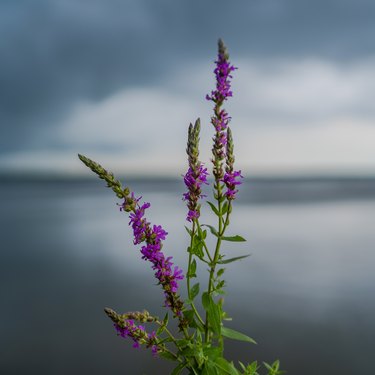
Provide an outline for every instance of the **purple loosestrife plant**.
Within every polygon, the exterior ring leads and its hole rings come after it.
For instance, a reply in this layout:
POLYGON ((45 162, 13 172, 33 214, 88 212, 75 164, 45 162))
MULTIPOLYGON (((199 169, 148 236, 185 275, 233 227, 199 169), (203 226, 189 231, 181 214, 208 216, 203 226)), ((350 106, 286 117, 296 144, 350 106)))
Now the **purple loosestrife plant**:
MULTIPOLYGON (((138 197, 99 164, 84 156, 78 155, 82 162, 107 183, 120 200, 120 211, 129 214, 129 224, 132 228, 134 245, 140 245, 141 258, 149 262, 156 278, 164 293, 164 302, 167 312, 163 320, 151 315, 148 311, 120 314, 107 307, 104 311, 112 321, 116 332, 120 337, 131 340, 135 348, 142 346, 151 349, 152 355, 176 361, 177 365, 171 374, 218 375, 224 374, 235 375, 243 374, 260 375, 257 360, 245 365, 239 361, 237 365, 224 358, 224 338, 238 340, 255 344, 253 339, 224 325, 223 321, 229 318, 223 308, 225 282, 222 277, 225 271, 224 265, 240 260, 249 255, 243 255, 227 258, 222 251, 222 246, 226 241, 241 242, 246 240, 238 235, 227 235, 233 204, 242 178, 241 171, 234 169, 234 144, 231 130, 228 126, 231 118, 223 106, 225 101, 232 96, 231 85, 232 74, 237 68, 230 64, 228 52, 223 42, 219 40, 215 72, 216 88, 205 99, 214 102, 213 115, 210 122, 214 127, 214 133, 212 151, 213 201, 206 201, 217 220, 216 226, 200 222, 202 199, 206 197, 201 190, 208 182, 209 171, 199 159, 199 149, 200 119, 189 126, 187 147, 188 169, 183 178, 187 191, 182 195, 187 207, 186 221, 190 224, 186 228, 189 236, 188 257, 188 267, 185 276, 181 269, 173 264, 172 257, 164 255, 163 245, 168 233, 159 225, 153 225, 146 219, 146 210, 150 208, 150 203, 140 203, 142 197, 138 197), (197 262, 203 262, 208 270, 208 287, 200 293, 200 283, 192 284, 192 280, 197 277, 197 262), (172 318, 176 320, 178 327, 178 333, 173 335, 168 328, 169 318, 168 311, 172 313, 172 318), (187 293, 185 300, 179 295, 179 284, 185 277, 187 293), (214 247, 210 249, 206 241, 209 232, 214 238, 214 247), (150 330, 146 330, 146 325, 154 326, 150 330)), ((271 364, 263 363, 268 375, 278 375, 283 373, 279 368, 279 360, 271 364)))

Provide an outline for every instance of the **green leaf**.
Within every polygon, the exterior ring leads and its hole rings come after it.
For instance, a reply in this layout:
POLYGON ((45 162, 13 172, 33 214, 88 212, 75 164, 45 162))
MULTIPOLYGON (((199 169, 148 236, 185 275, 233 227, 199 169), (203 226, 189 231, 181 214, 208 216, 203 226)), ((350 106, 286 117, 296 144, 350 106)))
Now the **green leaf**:
POLYGON ((215 205, 211 202, 207 201, 207 202, 211 208, 212 210, 216 215, 216 216, 220 216, 220 214, 218 210, 215 205))
POLYGON ((219 264, 226 264, 242 259, 249 257, 252 254, 247 254, 249 255, 240 256, 231 258, 224 260, 220 260, 216 263, 219 264))
POLYGON ((259 373, 257 371, 259 368, 257 361, 253 361, 252 363, 247 366, 247 369, 249 373, 249 375, 259 375, 259 373))
POLYGON ((217 277, 219 277, 223 275, 225 271, 225 268, 220 268, 217 272, 217 277))
POLYGON ((190 253, 194 255, 195 255, 201 259, 204 255, 203 248, 203 243, 197 239, 193 241, 193 245, 189 252, 190 253))
POLYGON ((216 359, 215 363, 216 365, 220 370, 225 371, 226 374, 234 375, 238 375, 240 374, 238 370, 236 369, 234 365, 223 358, 221 357, 220 357, 216 359))
POLYGON ((193 300, 199 293, 200 288, 200 284, 198 283, 196 283, 191 289, 191 299, 193 300))
POLYGON ((222 240, 226 241, 235 242, 246 242, 246 238, 245 240, 242 236, 236 235, 234 236, 226 236, 222 237, 222 240))
POLYGON ((269 370, 269 375, 280 375, 285 373, 285 371, 283 371, 279 370, 280 364, 280 363, 277 359, 276 361, 272 363, 272 365, 267 364, 269 363, 263 362, 263 363, 265 367, 269 370))
POLYGON ((192 232, 187 226, 184 226, 188 234, 191 236, 192 232))
POLYGON ((174 361, 177 359, 169 352, 161 352, 159 353, 160 357, 161 357, 165 359, 172 360, 170 361, 174 361))
POLYGON ((197 328, 197 323, 195 321, 194 315, 194 311, 192 310, 185 310, 183 313, 184 316, 187 320, 189 324, 189 327, 196 328, 197 328))
POLYGON ((162 325, 157 329, 157 333, 158 335, 163 332, 164 332, 165 329, 168 324, 169 318, 168 312, 167 312, 164 317, 162 325))
POLYGON ((210 307, 210 298, 208 292, 204 292, 202 295, 202 304, 204 309, 208 312, 208 311, 210 307))
POLYGON ((182 349, 178 352, 182 355, 186 357, 193 357, 196 353, 196 349, 194 348, 188 347, 186 347, 182 349))
POLYGON ((209 292, 204 292, 202 295, 202 304, 204 308, 207 312, 208 314, 211 327, 214 333, 220 335, 221 327, 221 308, 214 302, 212 298, 208 293, 209 292))
POLYGON ((217 237, 219 236, 217 231, 213 226, 206 224, 201 225, 204 226, 208 227, 213 235, 217 237))
POLYGON ((255 340, 244 334, 229 328, 225 327, 221 327, 221 334, 226 337, 231 339, 248 342, 251 343, 256 344, 255 340))
POLYGON ((204 366, 202 371, 202 375, 220 375, 214 362, 209 361, 207 362, 206 362, 204 366))
POLYGON ((188 277, 193 278, 191 277, 196 277, 196 272, 197 264, 195 259, 194 258, 191 264, 189 273, 188 277))
POLYGON ((222 357, 223 352, 221 348, 220 347, 206 346, 203 351, 204 351, 204 354, 210 359, 208 360, 215 361, 217 357, 222 357))
POLYGON ((179 375, 184 368, 185 368, 185 364, 184 363, 180 363, 172 372, 171 375, 179 375))
POLYGON ((239 361, 240 367, 243 369, 241 370, 246 370, 246 368, 243 364, 243 363, 239 361))
POLYGON ((163 325, 166 325, 164 326, 168 325, 169 317, 168 311, 165 315, 165 316, 163 320, 163 325))

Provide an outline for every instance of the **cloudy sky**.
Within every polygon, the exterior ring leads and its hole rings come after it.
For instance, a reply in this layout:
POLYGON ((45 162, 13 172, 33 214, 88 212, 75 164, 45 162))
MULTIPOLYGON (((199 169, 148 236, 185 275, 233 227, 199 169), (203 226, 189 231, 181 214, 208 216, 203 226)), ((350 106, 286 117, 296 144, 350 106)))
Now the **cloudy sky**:
POLYGON ((39 172, 80 173, 84 170, 75 156, 79 151, 120 173, 182 174, 185 169, 185 148, 187 125, 198 117, 202 118, 202 159, 208 160, 212 131, 209 122, 212 105, 203 98, 214 86, 213 70, 218 36, 222 37, 228 46, 232 62, 239 67, 233 78, 234 98, 226 105, 232 120, 238 166, 253 174, 282 173, 375 173, 375 165, 375 2, 371 0, 125 0, 1 0, 0 9, 0 170, 39 172))

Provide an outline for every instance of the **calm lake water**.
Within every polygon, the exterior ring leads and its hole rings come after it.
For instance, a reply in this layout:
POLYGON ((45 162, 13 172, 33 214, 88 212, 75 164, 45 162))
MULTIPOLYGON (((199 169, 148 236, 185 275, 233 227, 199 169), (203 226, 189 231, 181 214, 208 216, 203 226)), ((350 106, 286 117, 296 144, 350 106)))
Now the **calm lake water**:
MULTIPOLYGON (((255 359, 270 361, 279 358, 289 375, 352 375, 373 373, 373 355, 375 351, 375 180, 284 180, 270 179, 246 182, 236 203, 230 233, 243 235, 249 241, 241 244, 227 243, 223 250, 231 257, 251 253, 251 257, 227 267, 226 276, 227 284, 226 310, 233 318, 230 327, 244 331, 258 342, 257 346, 243 343, 228 342, 226 348, 227 358, 248 361, 255 359)), ((0 225, 1 237, 0 270, 0 373, 5 375, 18 374, 91 374, 167 374, 172 365, 153 358, 147 350, 134 350, 129 342, 117 337, 102 309, 108 306, 121 312, 145 309, 163 317, 162 292, 155 282, 149 265, 140 259, 138 249, 133 246, 127 217, 117 209, 115 196, 97 179, 85 181, 4 179, 0 185, 0 225)), ((152 204, 148 217, 155 223, 160 224, 170 233, 163 250, 185 269, 187 239, 184 224, 185 207, 181 199, 183 188, 181 181, 155 180, 131 181, 130 186, 152 204)), ((212 223, 212 217, 207 213, 201 220, 212 223)))

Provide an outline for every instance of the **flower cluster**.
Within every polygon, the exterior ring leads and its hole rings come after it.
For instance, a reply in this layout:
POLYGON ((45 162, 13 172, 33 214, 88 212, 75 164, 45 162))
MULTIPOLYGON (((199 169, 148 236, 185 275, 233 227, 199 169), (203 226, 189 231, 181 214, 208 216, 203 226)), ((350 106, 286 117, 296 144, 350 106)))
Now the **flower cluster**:
MULTIPOLYGON (((214 71, 216 78, 216 89, 210 93, 212 95, 206 95, 206 99, 215 102, 215 107, 214 111, 216 115, 211 118, 211 121, 217 133, 216 139, 213 140, 218 143, 217 147, 221 148, 226 145, 227 139, 225 132, 231 118, 225 109, 220 108, 223 103, 227 98, 232 96, 233 94, 231 90, 231 83, 230 79, 232 78, 231 72, 238 69, 229 63, 229 55, 223 42, 219 39, 219 52, 217 61, 215 61, 216 67, 214 71)), ((223 150, 219 150, 219 155, 220 159, 224 158, 223 150)))
POLYGON ((215 62, 216 66, 214 71, 216 78, 216 89, 206 96, 206 99, 214 102, 214 116, 210 119, 216 131, 215 135, 213 139, 214 143, 212 150, 214 167, 213 172, 217 183, 222 182, 226 185, 227 189, 225 194, 228 200, 233 200, 237 191, 236 186, 242 183, 237 179, 242 177, 240 171, 234 171, 233 167, 234 163, 233 146, 233 140, 228 125, 231 118, 225 109, 221 108, 225 100, 233 95, 231 88, 231 72, 238 69, 229 63, 229 55, 223 41, 219 39, 218 58, 215 62), (226 167, 224 173, 223 162, 226 158, 226 167))
POLYGON ((138 202, 142 197, 136 198, 133 193, 125 198, 123 203, 120 209, 125 211, 131 209, 129 225, 133 228, 134 244, 147 243, 141 247, 142 258, 152 263, 152 267, 155 272, 155 276, 163 288, 165 296, 165 305, 169 307, 176 316, 182 316, 183 303, 177 294, 178 288, 178 280, 184 279, 183 271, 176 266, 173 267, 172 257, 166 257, 162 251, 162 241, 166 239, 167 233, 160 225, 151 225, 144 216, 145 210, 150 207, 150 203, 143 203, 141 206, 138 202))
POLYGON ((234 171, 225 174, 223 180, 227 188, 227 190, 225 194, 229 201, 230 200, 234 200, 235 196, 238 191, 236 188, 236 186, 241 184, 242 182, 237 178, 242 178, 241 171, 234 171))
POLYGON ((229 127, 227 130, 227 135, 228 141, 226 147, 226 171, 222 180, 226 186, 227 189, 225 194, 228 200, 234 200, 237 192, 236 186, 240 185, 243 182, 239 181, 244 177, 241 175, 241 171, 234 171, 234 160, 235 162, 233 140, 231 130, 229 127))
POLYGON ((126 338, 128 337, 132 339, 134 343, 133 346, 134 348, 138 348, 142 345, 146 345, 146 348, 151 348, 153 354, 155 355, 162 350, 158 345, 158 343, 155 332, 147 333, 144 326, 140 325, 136 325, 132 319, 128 319, 123 321, 121 325, 116 323, 115 322, 114 326, 119 336, 126 338))
POLYGON ((188 202, 188 212, 187 219, 189 222, 200 217, 200 207, 198 204, 198 199, 204 197, 201 193, 201 187, 202 183, 207 184, 207 179, 208 173, 206 167, 205 169, 201 163, 198 168, 194 169, 190 166, 184 177, 184 182, 189 191, 183 194, 183 199, 188 202))
POLYGON ((194 126, 190 123, 188 135, 187 151, 189 162, 189 167, 187 172, 184 176, 184 182, 188 190, 187 192, 183 194, 183 200, 187 201, 188 210, 187 219, 190 222, 199 218, 200 216, 200 205, 198 202, 200 198, 204 197, 201 188, 202 184, 208 184, 207 180, 208 172, 207 170, 199 160, 199 144, 200 122, 198 118, 194 126))
POLYGON ((104 308, 105 312, 113 322, 118 335, 124 338, 130 337, 134 341, 133 347, 138 348, 142 345, 146 345, 146 348, 151 348, 154 355, 165 350, 165 348, 163 344, 159 342, 154 331, 151 333, 147 333, 144 326, 135 324, 135 321, 152 323, 153 322, 159 323, 157 317, 151 316, 149 312, 145 310, 142 312, 137 311, 135 312, 130 312, 121 315, 109 308, 104 308))
POLYGON ((230 80, 232 77, 230 73, 238 68, 230 64, 229 59, 229 55, 225 46, 222 40, 220 38, 219 43, 219 47, 218 58, 216 62, 216 67, 214 71, 216 78, 216 90, 212 91, 211 94, 206 96, 206 100, 211 100, 216 103, 221 103, 229 97, 233 96, 231 89, 231 84, 230 80))

